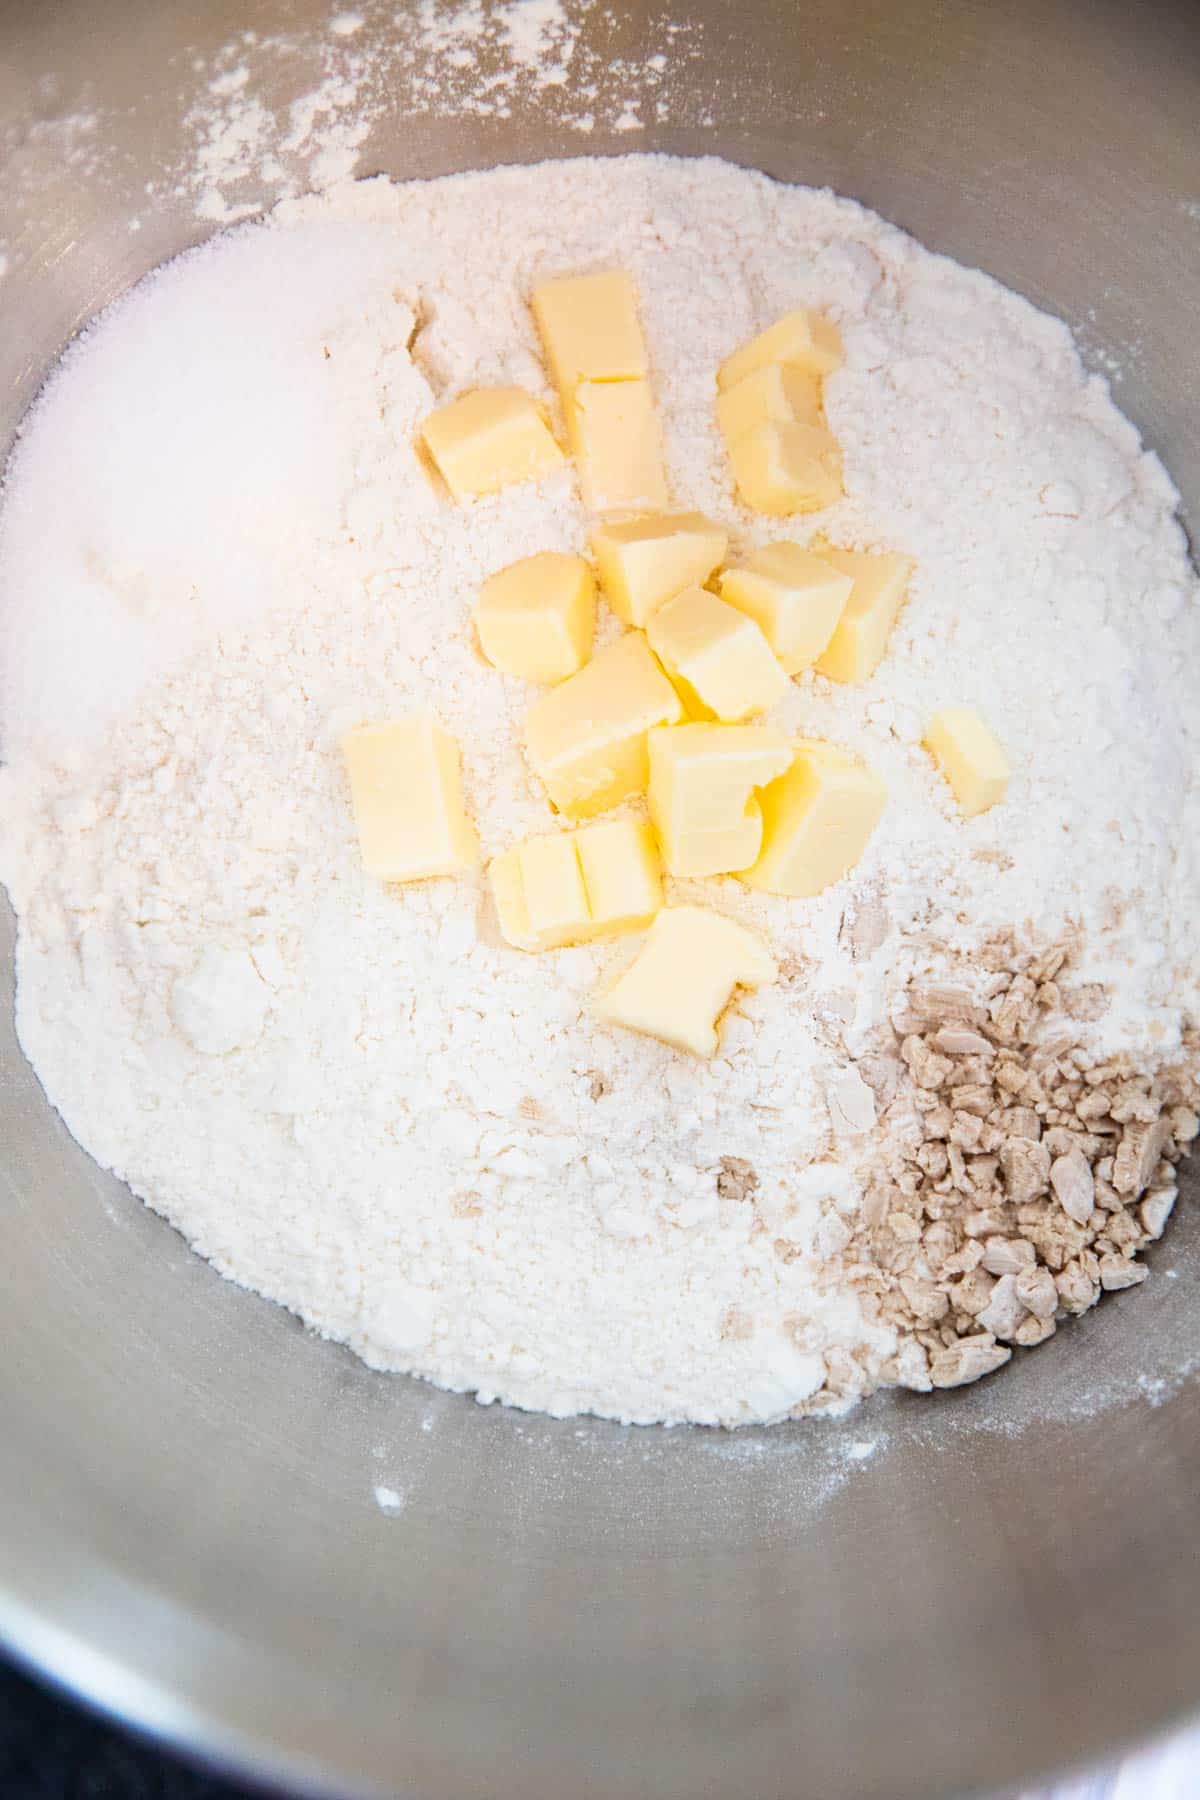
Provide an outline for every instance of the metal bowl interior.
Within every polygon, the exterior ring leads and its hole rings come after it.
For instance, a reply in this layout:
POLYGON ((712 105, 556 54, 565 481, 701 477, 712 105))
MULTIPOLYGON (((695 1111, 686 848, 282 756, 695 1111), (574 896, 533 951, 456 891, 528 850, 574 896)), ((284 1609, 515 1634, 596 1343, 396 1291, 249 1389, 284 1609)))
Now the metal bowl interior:
MULTIPOLYGON (((1116 1297, 990 1385, 931 1401, 885 1397, 844 1423, 722 1435, 531 1418, 379 1375, 219 1278, 76 1147, 48 1106, 12 1035, 12 919, 0 916, 0 1418, 0 1634, 20 1654, 99 1704, 204 1756, 314 1791, 446 1797, 820 1795, 823 1800, 920 1800, 1024 1779, 1160 1727, 1200 1701, 1200 1563, 1193 1552, 1200 1459, 1200 1314, 1190 1300, 1199 1254, 1190 1207, 1154 1256, 1149 1287, 1116 1297), (381 1511, 376 1486, 404 1494, 403 1511, 381 1511)), ((582 140, 528 93, 505 119, 436 117, 398 87, 359 164, 400 177, 588 152, 712 153, 859 197, 937 248, 984 268, 1070 321, 1200 518, 1200 342, 1193 323, 1200 258, 1200 14, 1185 6, 947 0, 692 0, 662 116, 635 137, 602 126, 582 140)), ((12 261, 0 291, 0 433, 7 437, 69 333, 149 267, 206 233, 184 199, 145 195, 146 180, 179 157, 199 59, 241 28, 296 31, 326 15, 306 0, 194 7, 172 0, 22 7, 0 5, 0 234, 12 261), (99 177, 83 179, 49 121, 84 109, 97 113, 108 150, 99 177)), ((664 23, 654 8, 636 3, 584 23, 634 64, 664 23)), ((300 55, 279 80, 302 92, 311 73, 300 55)))

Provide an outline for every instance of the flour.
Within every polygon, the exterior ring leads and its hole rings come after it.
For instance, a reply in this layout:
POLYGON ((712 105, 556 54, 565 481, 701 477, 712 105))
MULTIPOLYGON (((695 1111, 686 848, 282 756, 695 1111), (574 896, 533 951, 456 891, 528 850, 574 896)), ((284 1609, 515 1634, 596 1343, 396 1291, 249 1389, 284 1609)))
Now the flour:
POLYGON ((1122 1051, 1151 1067, 1178 1054, 1196 999, 1196 727, 1164 700, 1199 647, 1200 617, 1169 480, 1079 361, 1064 327, 846 202, 715 163, 631 158, 507 170, 400 188, 373 181, 297 202, 182 259, 136 291, 75 346, 24 431, 0 520, 5 739, 0 866, 20 915, 18 1021, 22 1042, 73 1132, 225 1272, 286 1304, 373 1363, 540 1410, 731 1423, 839 1407, 877 1382, 897 1340, 830 1271, 847 1241, 880 1146, 866 1061, 899 983, 972 955, 993 930, 1078 936, 1077 979, 1103 989, 1107 1009, 1083 1028, 1093 1054, 1122 1051), (830 422, 845 451, 847 498, 820 522, 840 541, 907 550, 919 568, 883 667, 863 689, 803 678, 778 721, 861 751, 890 789, 884 821, 852 877, 810 903, 754 895, 732 880, 673 886, 761 929, 781 961, 781 984, 738 1003, 711 1066, 592 1024, 585 997, 629 947, 599 945, 528 958, 500 942, 480 880, 383 889, 360 872, 336 739, 349 724, 431 704, 462 745, 466 797, 488 856, 550 821, 518 750, 528 690, 481 663, 468 622, 479 580, 523 553, 587 545, 571 472, 459 509, 436 497, 412 456, 414 426, 433 404, 477 383, 516 382, 554 406, 523 299, 539 274, 608 264, 629 268, 641 296, 675 502, 726 519, 739 550, 781 533, 735 505, 712 413, 713 370, 752 331, 796 303, 825 307, 842 325, 848 360, 826 389, 830 422), (948 700, 980 706, 1015 765, 1009 804, 964 823, 919 745, 925 718, 948 700))
POLYGON ((382 1485, 374 1485, 373 1492, 376 1504, 381 1512, 389 1516, 399 1516, 405 1510, 406 1502, 404 1492, 382 1485))
POLYGON ((152 184, 150 192, 190 198, 198 218, 226 224, 251 216, 276 201, 333 185, 358 170, 376 126, 402 116, 408 133, 422 120, 504 119, 533 99, 547 125, 584 135, 605 127, 615 132, 643 129, 643 110, 652 106, 662 117, 668 83, 675 123, 704 125, 689 78, 690 61, 698 49, 700 27, 660 18, 640 21, 630 42, 630 21, 618 12, 597 11, 588 0, 419 0, 400 11, 377 3, 358 11, 333 14, 324 34, 241 35, 219 49, 208 68, 204 90, 187 115, 188 156, 169 182, 152 184), (296 65, 313 67, 312 86, 285 107, 271 98, 278 89, 294 93, 296 65))

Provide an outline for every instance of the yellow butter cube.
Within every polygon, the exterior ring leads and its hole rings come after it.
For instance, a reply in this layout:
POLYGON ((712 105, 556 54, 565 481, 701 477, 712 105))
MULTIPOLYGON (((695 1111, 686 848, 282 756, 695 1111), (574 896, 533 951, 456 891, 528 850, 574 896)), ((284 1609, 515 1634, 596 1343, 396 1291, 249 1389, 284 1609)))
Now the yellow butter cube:
POLYGON ((590 933, 591 921, 572 835, 567 833, 528 840, 494 859, 488 871, 502 936, 515 947, 530 951, 543 951, 586 940, 590 933))
POLYGON ((566 396, 581 381, 623 381, 646 376, 648 367, 645 346, 638 317, 636 293, 631 279, 624 271, 614 270, 544 282, 532 290, 532 308, 555 383, 566 396))
POLYGON ((661 866, 653 829, 647 819, 622 818, 582 828, 574 833, 595 935, 610 935, 644 928, 661 908, 663 900, 661 866))
POLYGON ((531 936, 548 946, 565 944, 586 937, 590 923, 590 913, 576 846, 568 833, 530 838, 519 848, 523 895, 531 936))
POLYGON ((530 763, 557 809, 575 818, 589 817, 617 805, 621 800, 645 791, 648 775, 646 733, 655 726, 680 720, 683 710, 679 696, 657 663, 641 632, 632 632, 597 652, 584 668, 535 702, 525 718, 525 746, 530 763))
POLYGON ((595 622, 595 581, 588 563, 579 555, 544 551, 507 566, 482 584, 474 616, 481 646, 487 659, 503 672, 536 682, 561 682, 582 667, 591 653, 595 622))
POLYGON ((743 564, 726 570, 721 577, 721 597, 757 622, 786 674, 794 675, 811 666, 827 647, 853 588, 853 578, 835 569, 827 559, 793 542, 777 542, 753 552, 743 564))
POLYGON ((643 627, 659 605, 690 585, 704 585, 725 556, 728 542, 726 530, 698 512, 675 514, 648 514, 625 520, 607 522, 592 531, 591 542, 605 595, 616 614, 629 625, 643 627))
POLYGON ((730 446, 730 456, 738 491, 745 504, 754 510, 774 517, 813 512, 832 506, 843 493, 841 455, 835 439, 826 427, 784 422, 759 425, 730 446))
POLYGON ((820 555, 838 571, 852 578, 852 590, 828 646, 817 660, 816 669, 830 678, 845 683, 862 683, 869 679, 878 666, 905 595, 915 563, 906 556, 890 553, 862 553, 822 546, 820 555))
POLYGON ((1011 776, 1010 765, 999 743, 990 729, 972 708, 952 707, 939 712, 931 722, 924 741, 949 783, 963 813, 970 818, 1003 801, 1011 776))
POLYGON ((777 973, 774 961, 758 937, 732 920, 703 908, 686 906, 665 909, 658 914, 637 957, 593 1002, 598 1018, 657 1038, 673 1047, 705 1058, 718 1048, 717 1024, 739 986, 753 990, 773 983, 777 973))
POLYGON ((648 805, 668 871, 675 876, 700 878, 743 869, 758 858, 762 836, 762 811, 756 794, 789 768, 794 752, 785 734, 766 727, 695 723, 651 730, 648 739, 649 763, 648 805))
POLYGON ((652 830, 647 821, 625 818, 547 837, 530 839, 493 861, 489 873, 502 933, 513 946, 532 952, 646 928, 662 905, 661 870, 652 830))
POLYGON ((494 857, 488 868, 488 875, 501 933, 507 942, 518 948, 529 950, 545 948, 534 940, 525 903, 519 846, 494 857))
POLYGON ((534 400, 521 389, 511 388, 475 389, 425 418, 420 434, 433 461, 456 500, 491 493, 509 484, 543 477, 559 468, 566 460, 534 400))
POLYGON ((668 500, 660 430, 648 380, 581 382, 564 404, 585 503, 592 512, 663 508, 668 500))
POLYGON ((406 881, 456 873, 474 867, 478 840, 463 808, 458 750, 454 740, 428 712, 376 725, 355 728, 341 737, 364 870, 386 881, 406 881))
POLYGON ((763 840, 759 859, 741 874, 741 879, 759 890, 795 897, 812 897, 842 877, 860 858, 885 806, 887 792, 881 780, 850 754, 826 743, 801 741, 795 745, 795 759, 789 770, 762 792, 763 840))
POLYGON ((752 618, 703 587, 690 587, 663 604, 651 617, 646 628, 649 644, 680 692, 692 718, 739 721, 776 704, 787 688, 787 678, 761 629, 752 618))
POLYGON ((760 368, 772 364, 793 364, 818 377, 827 376, 841 365, 844 355, 841 339, 836 327, 822 315, 808 309, 801 308, 790 312, 729 357, 720 367, 717 378, 720 391, 729 390, 760 368))
POLYGON ((773 363, 756 370, 717 396, 718 423, 728 446, 762 424, 792 422, 816 426, 823 423, 820 378, 799 366, 773 363))

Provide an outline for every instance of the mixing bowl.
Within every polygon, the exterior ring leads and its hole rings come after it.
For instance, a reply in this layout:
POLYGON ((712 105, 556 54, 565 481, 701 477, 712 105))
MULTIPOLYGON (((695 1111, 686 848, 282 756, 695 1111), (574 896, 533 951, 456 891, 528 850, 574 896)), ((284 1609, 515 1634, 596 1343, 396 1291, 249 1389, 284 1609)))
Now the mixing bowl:
MULTIPOLYGON (((423 1800, 819 1796, 821 1800, 921 1800, 1016 1782, 1165 1726, 1200 1700, 1200 1388, 1187 1377, 1200 1356, 1196 1229, 1186 1203, 1143 1288, 1118 1296, 983 1387, 929 1399, 886 1396, 846 1421, 725 1434, 547 1421, 378 1375, 216 1275, 75 1146, 47 1104, 12 1035, 12 919, 0 917, 0 1421, 0 1634, 16 1653, 97 1704, 204 1757, 314 1792, 407 1794, 423 1800)), ((566 5, 605 68, 587 135, 533 79, 511 84, 507 117, 438 105, 411 68, 387 93, 358 167, 404 176, 586 152, 716 152, 790 180, 832 185, 1069 319, 1199 516, 1200 15, 1195 8, 1032 0, 697 0, 674 21, 644 3, 586 15, 566 5)), ((44 7, 0 6, 0 232, 10 263, 0 288, 0 421, 7 435, 71 331, 151 266, 211 230, 165 176, 186 157, 189 109, 212 76, 212 53, 236 32, 302 35, 329 22, 308 0, 61 0, 44 7)), ((276 102, 311 89, 316 56, 302 41, 259 73, 276 102)))

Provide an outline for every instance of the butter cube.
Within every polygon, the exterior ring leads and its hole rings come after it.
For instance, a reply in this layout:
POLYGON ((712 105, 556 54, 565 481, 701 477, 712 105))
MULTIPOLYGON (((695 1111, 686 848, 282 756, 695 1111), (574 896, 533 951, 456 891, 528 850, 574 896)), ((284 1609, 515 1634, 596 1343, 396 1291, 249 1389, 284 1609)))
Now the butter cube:
POLYGON ((564 403, 585 504, 593 511, 660 509, 667 504, 667 489, 662 457, 661 435, 648 380, 581 382, 564 403))
POLYGON ((718 423, 728 446, 761 424, 793 422, 815 426, 823 424, 820 377, 798 366, 774 362, 756 370, 717 396, 718 423))
POLYGON ((632 281, 620 270, 541 283, 532 294, 533 309, 550 366, 559 389, 585 501, 591 511, 663 507, 667 497, 659 426, 647 377, 648 365, 632 281))
POLYGON ((543 950, 644 929, 662 906, 661 870, 652 828, 646 820, 623 818, 565 833, 530 839, 493 861, 489 872, 502 933, 513 946, 527 950, 543 950))
POLYGON ((887 792, 882 782, 853 756, 825 742, 800 742, 795 745, 795 759, 789 770, 762 792, 763 840, 759 859, 740 875, 753 888, 793 897, 813 897, 842 877, 860 858, 885 806, 887 792))
POLYGON ((531 935, 545 946, 562 945, 586 937, 590 924, 590 913, 576 846, 570 835, 560 834, 528 839, 519 850, 523 894, 531 935))
POLYGON ((771 708, 787 689, 787 678, 761 629, 750 617, 703 587, 690 587, 663 604, 651 617, 647 626, 648 643, 676 685, 692 718, 736 721, 771 708))
POLYGON ((406 881, 457 873, 474 867, 478 840, 463 808, 458 748, 431 713, 421 713, 382 724, 355 728, 340 739, 346 764, 363 868, 386 881, 406 881))
POLYGON ((784 422, 759 425, 730 446, 730 456, 739 493, 748 507, 763 514, 782 516, 817 511, 834 504, 843 493, 841 456, 835 439, 826 427, 784 422))
POLYGON ((663 896, 660 860, 653 830, 647 819, 622 818, 579 829, 574 835, 596 936, 643 929, 662 906, 663 896))
POLYGON ((533 681, 551 683, 562 681, 582 667, 591 653, 595 622, 595 581, 587 562, 578 555, 544 551, 507 566, 482 584, 474 616, 481 646, 487 659, 501 671, 533 681))
POLYGON ((776 542, 752 553, 742 565, 726 570, 721 577, 722 598, 757 622, 786 673, 792 676, 811 666, 826 649, 844 610, 853 586, 853 577, 834 568, 827 559, 793 542, 776 542))
POLYGON ((724 529, 698 512, 675 514, 657 513, 603 524, 592 531, 591 542, 605 595, 615 613, 629 625, 644 627, 652 613, 665 601, 689 586, 704 584, 724 558, 729 540, 724 529))
POLYGON ((649 760, 648 804, 668 872, 679 877, 704 877, 741 870, 756 861, 761 847, 763 818, 756 790, 767 787, 790 766, 794 751, 784 734, 766 727, 698 723, 651 730, 648 740, 649 760))
POLYGON ((682 905, 659 912, 636 959, 594 1000, 594 1010, 600 1019, 655 1037, 673 1047, 705 1058, 718 1048, 717 1023, 738 986, 753 989, 773 983, 777 972, 773 959, 758 938, 735 921, 703 908, 682 905))
POLYGON ((646 735, 653 726, 677 722, 684 712, 678 695, 660 668, 641 633, 632 632, 599 651, 579 672, 534 702, 525 719, 525 747, 530 762, 558 810, 577 818, 591 817, 646 789, 648 774, 646 735))
POLYGON ((966 707, 952 707, 939 712, 931 722, 924 741, 949 783, 961 809, 967 817, 976 816, 1004 799, 1011 775, 1010 765, 994 734, 974 710, 966 707))
POLYGON ((770 364, 793 364, 818 377, 825 377, 841 366, 844 356, 840 335, 836 327, 819 313, 801 308, 789 313, 730 356, 720 367, 717 378, 718 388, 724 393, 759 369, 770 364))
POLYGON ((427 417, 420 430, 425 446, 455 499, 459 500, 490 493, 509 484, 543 477, 559 468, 566 460, 533 399, 521 389, 511 387, 473 390, 427 417))
POLYGON ((631 279, 624 271, 612 270, 595 274, 547 281, 534 288, 532 295, 533 312, 556 385, 567 397, 581 381, 617 382, 645 377, 648 371, 646 350, 638 318, 636 293, 631 279))
POLYGON ((495 857, 489 865, 488 876, 501 934, 508 943, 517 948, 531 951, 554 947, 538 941, 532 930, 525 897, 520 845, 495 857))
POLYGON ((819 672, 843 683, 862 683, 869 679, 878 666, 905 595, 908 581, 916 564, 909 557, 892 553, 861 553, 822 546, 821 558, 853 581, 851 592, 828 646, 815 663, 819 672))

